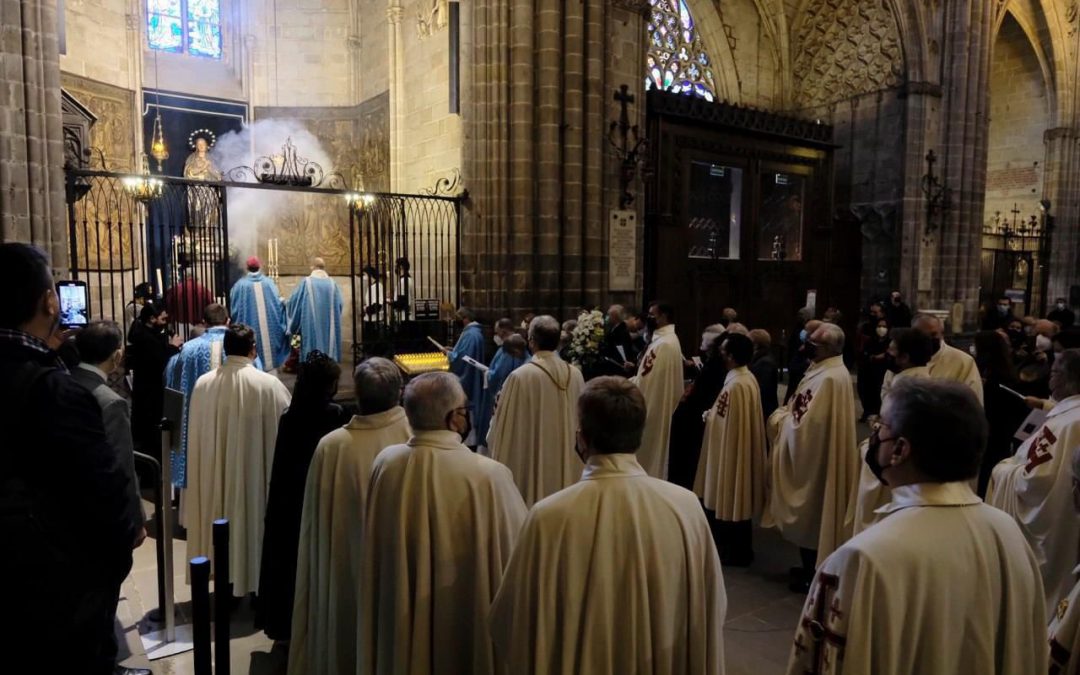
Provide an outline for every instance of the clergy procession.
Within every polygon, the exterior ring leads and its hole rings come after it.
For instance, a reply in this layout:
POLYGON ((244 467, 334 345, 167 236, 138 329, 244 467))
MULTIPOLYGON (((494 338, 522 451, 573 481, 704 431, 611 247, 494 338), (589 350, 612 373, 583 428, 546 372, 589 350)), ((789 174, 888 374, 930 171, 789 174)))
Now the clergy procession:
POLYGON ((788 674, 1080 673, 1080 348, 1075 330, 1056 326, 1042 353, 1049 368, 1046 383, 1023 387, 1010 378, 1012 336, 1001 326, 949 345, 941 316, 908 310, 898 293, 870 305, 856 332, 844 331, 837 310, 800 309, 789 351, 773 344, 768 331, 739 323, 737 309, 718 305, 695 354, 683 349, 675 303, 653 301, 642 310, 588 308, 563 322, 547 313, 491 321, 465 306, 455 309, 456 343, 442 348, 443 369, 412 374, 390 358, 362 356, 343 382, 342 292, 319 258, 286 301, 254 256, 226 300, 204 304, 201 324, 185 344, 169 335, 164 305, 150 297, 129 331, 128 346, 117 323, 99 320, 76 332, 61 330, 53 275, 42 251, 25 244, 0 244, 0 409, 12 451, 0 463, 0 582, 5 600, 0 643, 12 672, 34 672, 29 646, 48 648, 40 626, 64 636, 49 673, 152 672, 119 667, 115 625, 121 586, 148 532, 134 456, 151 452, 167 389, 183 400, 170 461, 187 558, 214 556, 210 526, 223 517, 230 522, 228 585, 236 604, 251 608, 256 627, 285 652, 288 675, 501 674, 719 675, 724 672, 729 576, 760 564, 754 545, 778 532, 791 565, 785 584, 804 603, 786 656, 788 674), (122 397, 112 389, 125 362, 138 383, 122 397), (288 361, 297 362, 295 381, 282 375, 288 361))

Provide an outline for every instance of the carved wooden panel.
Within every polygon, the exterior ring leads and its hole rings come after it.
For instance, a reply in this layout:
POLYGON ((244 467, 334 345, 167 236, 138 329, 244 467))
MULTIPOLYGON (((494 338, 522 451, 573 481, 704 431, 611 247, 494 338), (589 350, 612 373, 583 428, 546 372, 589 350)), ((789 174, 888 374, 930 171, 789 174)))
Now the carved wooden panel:
POLYGON ((812 0, 795 29, 794 46, 793 80, 796 90, 796 99, 800 107, 813 107, 847 99, 862 94, 903 86, 905 79, 905 69, 898 25, 887 0, 812 0))
MULTIPOLYGON (((141 264, 142 223, 139 208, 124 192, 118 180, 96 181, 93 189, 75 205, 77 264, 81 270, 104 270, 119 271, 139 268, 141 264)), ((134 92, 125 89, 68 74, 61 74, 62 87, 97 119, 89 129, 89 146, 102 152, 108 170, 121 172, 133 170, 135 149, 132 131, 135 127, 134 92)))

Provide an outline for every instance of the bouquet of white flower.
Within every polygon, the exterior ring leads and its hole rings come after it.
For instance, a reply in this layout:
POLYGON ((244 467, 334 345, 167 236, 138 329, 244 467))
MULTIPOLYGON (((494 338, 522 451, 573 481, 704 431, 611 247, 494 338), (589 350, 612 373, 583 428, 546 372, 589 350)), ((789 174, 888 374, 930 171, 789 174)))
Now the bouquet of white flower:
POLYGON ((568 353, 571 363, 583 367, 594 365, 600 361, 600 348, 605 336, 604 317, 600 311, 595 310, 579 314, 576 327, 572 333, 568 353))

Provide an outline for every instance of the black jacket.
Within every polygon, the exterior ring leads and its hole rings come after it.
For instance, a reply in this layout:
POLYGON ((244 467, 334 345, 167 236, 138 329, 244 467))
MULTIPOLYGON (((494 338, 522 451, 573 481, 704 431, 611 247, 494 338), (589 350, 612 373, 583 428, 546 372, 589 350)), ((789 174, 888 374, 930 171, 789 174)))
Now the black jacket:
POLYGON ((64 585, 77 595, 83 589, 118 586, 130 569, 136 530, 128 511, 129 477, 106 437, 100 407, 92 394, 75 382, 67 372, 56 367, 55 357, 9 341, 0 341, 0 440, 0 537, 4 552, 0 560, 0 597, 6 597, 3 586, 14 583, 23 587, 64 585), (44 370, 26 387, 24 377, 27 362, 44 370))
POLYGON ((779 406, 778 398, 779 370, 776 361, 769 351, 756 351, 748 368, 755 377, 759 385, 763 414, 765 421, 779 406))
POLYGON ((163 330, 156 330, 136 320, 130 328, 126 353, 126 369, 132 373, 132 433, 138 450, 160 458, 160 433, 158 429, 163 414, 164 372, 168 360, 180 350, 170 344, 168 334, 163 330))

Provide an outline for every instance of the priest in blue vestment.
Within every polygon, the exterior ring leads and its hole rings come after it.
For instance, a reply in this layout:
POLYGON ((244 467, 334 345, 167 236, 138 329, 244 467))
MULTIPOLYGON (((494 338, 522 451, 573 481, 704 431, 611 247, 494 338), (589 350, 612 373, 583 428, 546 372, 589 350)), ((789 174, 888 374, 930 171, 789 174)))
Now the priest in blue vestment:
MULTIPOLYGON (((475 313, 470 308, 462 307, 456 312, 456 320, 465 326, 453 349, 443 348, 449 360, 451 370, 458 378, 468 398, 469 407, 474 421, 478 417, 483 398, 484 386, 483 372, 465 361, 466 356, 470 357, 480 364, 484 364, 484 339, 482 326, 476 319, 475 313)), ((474 448, 476 443, 465 442, 474 448)))
POLYGON ((322 258, 314 258, 312 273, 299 284, 288 301, 289 333, 301 335, 301 349, 300 360, 304 361, 309 353, 316 350, 325 353, 339 363, 342 359, 341 317, 343 304, 341 291, 325 270, 325 264, 322 258))
POLYGON ((516 333, 511 319, 505 318, 497 322, 495 330, 495 342, 498 348, 491 362, 487 385, 477 417, 476 424, 478 445, 487 446, 486 440, 498 396, 506 380, 512 372, 528 362, 531 357, 525 339, 516 333))
POLYGON ((284 306, 274 281, 261 273, 261 261, 253 255, 246 262, 248 274, 236 282, 230 292, 230 307, 233 321, 250 327, 255 331, 257 351, 265 370, 269 371, 279 367, 285 362, 289 354, 289 346, 286 333, 287 323, 284 306))
POLYGON ((203 334, 186 342, 178 353, 170 359, 165 372, 166 384, 168 388, 180 391, 184 394, 183 417, 180 430, 181 438, 179 451, 174 450, 171 459, 173 484, 179 487, 186 487, 187 444, 188 434, 188 416, 191 396, 198 378, 218 367, 223 361, 223 340, 229 324, 229 316, 226 308, 219 304, 213 303, 204 308, 203 317, 207 329, 203 334))

